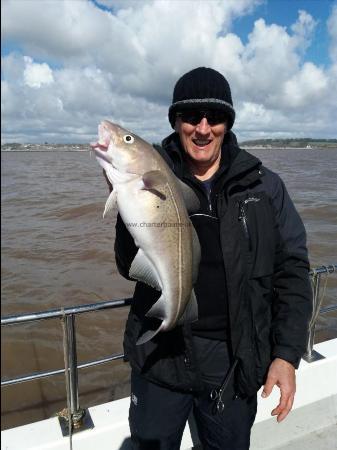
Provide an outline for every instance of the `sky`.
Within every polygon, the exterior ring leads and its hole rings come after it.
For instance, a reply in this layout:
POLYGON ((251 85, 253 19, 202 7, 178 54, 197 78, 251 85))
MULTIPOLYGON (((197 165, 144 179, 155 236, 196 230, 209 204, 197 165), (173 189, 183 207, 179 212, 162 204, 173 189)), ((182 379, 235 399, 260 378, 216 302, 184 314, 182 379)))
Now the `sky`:
POLYGON ((241 142, 248 139, 301 137, 322 138, 337 138, 337 0, 1 0, 1 105, 2 123, 1 142, 42 143, 88 143, 96 140, 99 121, 106 119, 117 123, 151 142, 159 142, 173 131, 166 116, 171 102, 174 85, 181 75, 198 66, 211 67, 221 72, 230 83, 236 116, 233 130, 241 142))

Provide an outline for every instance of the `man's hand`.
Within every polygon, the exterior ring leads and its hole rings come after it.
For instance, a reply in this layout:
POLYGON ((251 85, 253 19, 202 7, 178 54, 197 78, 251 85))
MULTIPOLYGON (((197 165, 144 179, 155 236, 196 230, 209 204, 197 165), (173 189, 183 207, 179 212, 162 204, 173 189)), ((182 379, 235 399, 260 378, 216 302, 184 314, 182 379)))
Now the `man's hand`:
POLYGON ((276 408, 272 410, 271 415, 277 416, 277 422, 281 422, 289 413, 293 405, 296 388, 295 369, 291 363, 277 357, 270 365, 265 385, 262 393, 262 397, 265 398, 269 396, 274 386, 277 385, 280 389, 281 396, 280 397, 280 401, 276 408))

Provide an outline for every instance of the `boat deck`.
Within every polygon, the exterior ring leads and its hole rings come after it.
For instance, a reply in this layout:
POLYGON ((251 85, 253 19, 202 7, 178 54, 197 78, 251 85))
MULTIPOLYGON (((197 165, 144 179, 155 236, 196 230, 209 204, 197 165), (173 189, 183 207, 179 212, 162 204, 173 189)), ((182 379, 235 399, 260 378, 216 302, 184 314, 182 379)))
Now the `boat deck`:
MULTIPOLYGON (((252 431, 251 450, 270 450, 274 449, 309 450, 313 449, 326 450, 337 450, 337 338, 315 345, 314 349, 325 358, 308 364, 303 359, 297 372, 297 392, 293 410, 285 421, 278 424, 275 418, 270 418, 270 412, 277 403, 279 394, 275 388, 268 400, 258 397, 258 411, 255 423, 252 431)), ((73 435, 73 450, 126 450, 130 449, 130 440, 127 416, 128 418, 129 397, 119 400, 88 408, 95 428, 79 432, 73 435)), ((69 450, 69 438, 63 437, 57 417, 3 431, 1 435, 1 450, 69 450)), ((180 450, 196 449, 201 448, 194 436, 192 424, 186 426, 180 450)))
POLYGON ((301 438, 293 440, 282 446, 274 447, 275 450, 327 450, 333 450, 337 449, 337 428, 336 423, 335 425, 321 429, 322 430, 312 432, 301 438))

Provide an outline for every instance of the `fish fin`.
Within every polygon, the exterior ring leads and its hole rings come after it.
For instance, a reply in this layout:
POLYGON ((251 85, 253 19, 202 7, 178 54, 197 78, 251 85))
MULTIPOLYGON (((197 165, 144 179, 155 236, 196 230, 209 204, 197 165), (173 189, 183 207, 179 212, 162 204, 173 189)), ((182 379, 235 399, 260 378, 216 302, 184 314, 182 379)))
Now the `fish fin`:
POLYGON ((111 164, 105 160, 97 156, 97 154, 95 154, 96 158, 96 159, 102 168, 107 172, 108 172, 109 168, 110 166, 111 168, 111 164))
POLYGON ((193 213, 197 212, 200 208, 200 202, 197 196, 193 190, 193 189, 179 179, 177 177, 178 184, 180 188, 181 193, 183 197, 186 208, 189 213, 193 213))
POLYGON ((161 171, 157 170, 154 170, 144 173, 142 177, 142 181, 143 187, 142 185, 141 189, 150 191, 151 192, 156 195, 163 200, 167 199, 165 195, 162 191, 162 187, 167 183, 167 179, 166 177, 161 171))
POLYGON ((151 171, 145 172, 142 177, 145 189, 150 189, 156 187, 161 186, 166 184, 168 180, 164 173, 159 170, 153 170, 151 171))
POLYGON ((108 162, 107 161, 100 158, 96 156, 96 160, 99 162, 100 166, 104 169, 106 176, 112 185, 114 184, 114 180, 113 171, 112 165, 108 162))
POLYGON ((110 194, 106 202, 105 207, 103 214, 103 218, 104 218, 108 215, 110 215, 114 208, 117 202, 117 192, 113 190, 110 194))
POLYGON ((157 274, 154 266, 142 249, 139 249, 131 265, 129 273, 130 277, 147 284, 160 291, 161 291, 161 287, 159 283, 157 274))
POLYGON ((190 299, 183 314, 177 323, 178 325, 182 325, 183 323, 187 323, 194 322, 198 320, 198 306, 197 301, 194 290, 192 290, 190 299))
POLYGON ((149 310, 146 314, 146 317, 148 317, 160 319, 164 319, 165 317, 165 312, 167 305, 166 299, 165 298, 163 294, 160 297, 149 310))
POLYGON ((166 303, 165 298, 162 294, 161 296, 149 310, 145 316, 146 324, 146 328, 151 325, 151 328, 142 333, 140 337, 137 341, 137 345, 140 345, 152 339, 163 327, 163 323, 162 321, 158 327, 156 327, 161 318, 163 320, 165 316, 165 309, 166 303))
POLYGON ((193 255, 192 264, 192 284, 194 285, 196 282, 198 277, 200 260, 201 258, 201 249, 199 239, 196 231, 194 227, 192 225, 192 257, 193 255))
POLYGON ((136 343, 136 345, 140 345, 145 343, 152 339, 160 330, 161 329, 161 325, 155 330, 148 330, 142 334, 139 338, 136 343))

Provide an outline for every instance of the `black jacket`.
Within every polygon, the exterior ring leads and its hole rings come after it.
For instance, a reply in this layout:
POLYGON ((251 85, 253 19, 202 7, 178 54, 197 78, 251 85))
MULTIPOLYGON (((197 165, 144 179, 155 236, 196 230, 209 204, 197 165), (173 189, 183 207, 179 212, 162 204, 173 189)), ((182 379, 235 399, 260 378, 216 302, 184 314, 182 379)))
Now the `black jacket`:
MULTIPOLYGON (((184 162, 177 134, 173 133, 163 141, 163 148, 157 148, 177 176, 194 189, 201 202, 207 201, 220 219, 220 238, 226 276, 224 287, 227 291, 229 314, 229 335, 233 358, 238 360, 235 376, 238 393, 249 395, 254 394, 263 383, 271 360, 277 357, 290 361, 296 368, 307 346, 308 324, 312 308, 312 296, 308 273, 309 267, 304 226, 279 176, 262 166, 261 161, 244 150, 238 148, 235 136, 231 131, 224 137, 221 165, 208 200, 197 179, 192 176, 184 162), (221 170, 227 165, 229 170, 221 170)), ((137 281, 133 300, 126 326, 124 341, 125 354, 133 369, 141 373, 149 380, 164 386, 183 391, 198 390, 202 388, 198 366, 195 356, 190 325, 179 326, 168 332, 159 334, 151 341, 136 347, 136 342, 145 320, 145 314, 161 294, 144 284, 137 281)), ((121 274, 128 278, 129 267, 137 251, 132 238, 118 215, 116 226, 115 252, 117 265, 121 274)))

